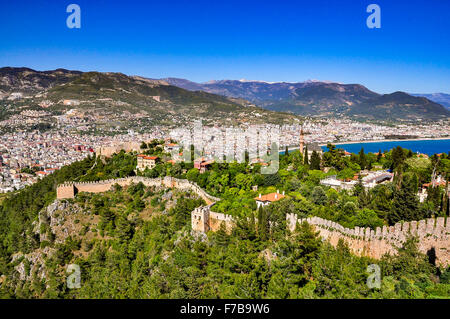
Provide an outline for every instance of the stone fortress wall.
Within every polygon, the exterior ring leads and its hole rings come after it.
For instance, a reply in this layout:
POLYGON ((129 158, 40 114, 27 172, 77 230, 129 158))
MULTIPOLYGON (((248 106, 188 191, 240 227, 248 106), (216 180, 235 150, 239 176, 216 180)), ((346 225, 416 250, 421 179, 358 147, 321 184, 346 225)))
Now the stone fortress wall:
POLYGON ((57 199, 74 198, 76 194, 82 192, 99 193, 108 191, 116 184, 123 186, 127 186, 141 182, 146 186, 162 186, 170 188, 176 188, 182 190, 191 191, 204 199, 208 206, 221 199, 212 196, 196 184, 185 179, 178 179, 168 176, 161 178, 150 178, 138 176, 134 176, 132 177, 120 178, 94 182, 67 182, 58 186, 57 189, 57 199))
POLYGON ((213 204, 206 206, 196 208, 192 211, 191 216, 191 225, 193 230, 200 232, 205 233, 209 231, 217 231, 220 227, 223 222, 227 231, 227 232, 231 232, 234 225, 233 219, 231 215, 221 213, 213 212, 209 209, 215 204, 213 204))
MULTIPOLYGON (((414 236, 418 238, 418 247, 421 252, 427 254, 430 250, 434 249, 437 264, 446 266, 450 265, 450 220, 443 217, 433 218, 417 221, 398 223, 393 226, 388 226, 378 227, 374 230, 369 228, 364 228, 356 227, 353 229, 346 228, 335 222, 317 217, 299 219, 296 214, 287 214, 286 218, 288 230, 294 231, 297 223, 307 222, 315 228, 321 238, 329 242, 336 247, 340 239, 347 243, 352 253, 359 256, 366 256, 376 259, 380 259, 383 255, 388 254, 392 255, 396 253, 396 247, 401 247, 409 236, 414 236)), ((194 210, 191 217, 192 223, 192 229, 200 232, 215 231, 219 229, 221 223, 224 222, 227 230, 230 231, 234 225, 232 216, 220 213, 212 212, 210 209, 212 205, 199 207, 194 210)))
MULTIPOLYGON (((398 223, 393 226, 385 226, 374 229, 356 227, 352 229, 346 228, 335 222, 316 217, 299 219, 296 214, 287 214, 286 218, 288 230, 294 231, 297 223, 309 222, 319 233, 320 237, 336 246, 340 239, 347 243, 351 251, 358 256, 367 256, 378 260, 385 254, 394 254, 397 247, 401 247, 409 235, 416 236, 419 240, 418 247, 421 252, 427 253, 434 248, 436 259, 436 263, 440 265, 450 265, 450 218, 441 217, 402 223, 398 223)), ((70 182, 59 185, 57 189, 57 199, 72 198, 79 192, 89 192, 96 193, 108 191, 116 184, 127 186, 141 182, 146 186, 164 186, 170 188, 177 188, 181 190, 191 191, 204 199, 207 205, 193 209, 191 216, 191 225, 193 230, 204 233, 211 231, 217 231, 223 222, 226 229, 230 233, 235 224, 232 216, 211 211, 211 207, 220 199, 209 194, 195 183, 182 179, 178 179, 167 176, 163 178, 149 178, 137 176, 96 182, 86 182, 78 183, 70 182)))
POLYGON ((397 223, 393 226, 388 226, 378 227, 374 230, 369 228, 364 228, 356 227, 353 229, 346 228, 335 222, 316 217, 302 219, 298 219, 296 214, 289 214, 286 216, 287 222, 287 226, 291 231, 295 229, 296 223, 308 222, 310 224, 315 226, 321 237, 330 242, 333 246, 337 245, 340 239, 344 240, 354 254, 361 256, 366 256, 379 259, 385 254, 392 254, 396 252, 396 247, 401 247, 408 237, 412 236, 419 238, 418 247, 421 252, 425 254, 434 249, 436 257, 436 264, 450 265, 450 220, 443 217, 431 218, 425 220, 397 223))

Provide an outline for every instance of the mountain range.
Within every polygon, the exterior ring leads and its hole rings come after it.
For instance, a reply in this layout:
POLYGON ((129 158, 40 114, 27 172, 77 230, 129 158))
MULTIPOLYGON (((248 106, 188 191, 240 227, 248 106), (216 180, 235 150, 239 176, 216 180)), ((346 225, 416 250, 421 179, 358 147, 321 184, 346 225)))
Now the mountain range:
POLYGON ((423 94, 411 93, 411 95, 416 96, 424 97, 426 98, 442 105, 448 109, 450 110, 450 94, 440 93, 423 94))
POLYGON ((25 110, 43 108, 54 115, 61 115, 71 109, 81 110, 89 118, 98 118, 123 120, 125 113, 132 123, 134 117, 150 119, 151 124, 175 124, 201 118, 212 124, 260 123, 265 122, 280 124, 298 121, 298 116, 339 117, 346 116, 354 119, 399 121, 404 120, 434 120, 449 119, 450 111, 434 100, 446 104, 449 96, 444 94, 419 96, 411 95, 404 92, 396 92, 389 94, 378 94, 359 84, 344 84, 332 82, 312 81, 291 83, 238 80, 224 80, 199 83, 177 78, 151 79, 139 76, 128 76, 122 73, 102 72, 85 72, 60 69, 45 71, 38 71, 27 68, 19 68, 6 67, 0 69, 0 118, 4 119, 13 114, 19 113, 25 110))
POLYGON ((372 91, 360 84, 344 84, 331 82, 313 81, 297 82, 293 83, 285 82, 272 82, 237 80, 229 80, 211 81, 204 83, 198 83, 183 79, 175 78, 163 78, 168 83, 192 91, 203 91, 230 97, 243 98, 269 110, 290 112, 301 115, 328 116, 348 116, 355 118, 373 120, 417 120, 421 119, 438 120, 450 117, 450 111, 432 100, 436 96, 416 96, 403 92, 396 92, 389 94, 380 94, 372 91))
POLYGON ((44 108, 55 115, 62 114, 74 108, 90 115, 90 119, 100 117, 121 119, 123 114, 137 115, 141 117, 151 118, 151 124, 174 124, 200 118, 213 121, 210 123, 233 124, 248 122, 253 123, 267 121, 280 124, 292 121, 297 118, 291 114, 269 111, 253 105, 246 100, 214 94, 203 91, 191 91, 170 84, 163 80, 154 80, 138 76, 130 76, 120 73, 83 72, 60 69, 49 71, 38 71, 26 68, 0 68, 0 114, 2 118, 6 118, 10 115, 29 109, 44 108))

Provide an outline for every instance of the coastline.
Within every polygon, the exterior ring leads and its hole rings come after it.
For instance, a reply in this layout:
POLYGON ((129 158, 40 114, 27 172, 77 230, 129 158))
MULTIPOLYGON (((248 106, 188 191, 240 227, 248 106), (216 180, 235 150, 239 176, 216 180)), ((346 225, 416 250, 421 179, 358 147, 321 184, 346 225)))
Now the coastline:
MULTIPOLYGON (((338 145, 357 144, 368 143, 372 143, 393 142, 398 142, 413 141, 417 141, 438 140, 450 140, 450 137, 441 137, 433 138, 429 137, 431 138, 424 138, 404 139, 389 139, 371 140, 351 141, 344 142, 346 141, 336 143, 332 142, 331 143, 337 146, 338 145)), ((326 144, 319 144, 320 147, 328 145, 326 144)))
MULTIPOLYGON (((367 140, 340 142, 334 143, 336 142, 331 142, 332 144, 337 146, 342 145, 357 144, 374 143, 395 142, 403 142, 412 141, 410 142, 419 141, 423 141, 444 140, 450 140, 450 136, 447 137, 427 138, 403 139, 394 139, 372 140, 367 140)), ((299 148, 299 146, 289 146, 289 150, 291 151, 300 149, 299 148)), ((326 144, 317 144, 321 147, 325 147, 328 145, 326 144)), ((280 149, 280 153, 285 153, 283 152, 285 151, 280 149)))

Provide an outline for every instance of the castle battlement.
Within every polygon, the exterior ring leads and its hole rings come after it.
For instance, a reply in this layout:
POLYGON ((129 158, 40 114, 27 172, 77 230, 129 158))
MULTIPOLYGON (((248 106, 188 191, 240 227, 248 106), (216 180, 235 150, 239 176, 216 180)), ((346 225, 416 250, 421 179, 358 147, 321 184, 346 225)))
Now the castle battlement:
POLYGON ((122 186, 128 186, 132 184, 141 182, 146 186, 164 186, 170 188, 175 188, 192 191, 204 199, 209 206, 220 199, 209 194, 195 183, 192 182, 185 179, 179 179, 169 176, 154 178, 149 178, 141 176, 132 176, 123 178, 103 180, 101 181, 75 182, 64 182, 57 187, 57 199, 74 198, 77 193, 82 192, 98 193, 108 191, 112 188, 113 185, 118 184, 122 186))
POLYGON ((442 238, 450 235, 450 220, 446 221, 445 217, 430 218, 425 220, 397 223, 393 226, 388 226, 378 227, 374 230, 370 228, 362 228, 357 226, 353 229, 346 228, 335 222, 323 219, 319 217, 314 217, 301 219, 297 219, 297 215, 293 214, 288 214, 286 217, 288 226, 291 231, 295 229, 296 223, 308 222, 309 224, 330 230, 336 231, 344 235, 365 240, 383 240, 404 242, 409 235, 416 236, 420 238, 429 236, 433 236, 436 238, 442 238))
MULTIPOLYGON (((338 223, 315 216, 306 218, 298 218, 296 214, 286 214, 287 227, 291 231, 295 231, 296 225, 305 222, 311 225, 319 232, 319 236, 329 242, 336 247, 340 239, 346 242, 352 252, 357 255, 370 257, 375 259, 379 259, 386 254, 396 254, 396 247, 401 247, 408 237, 413 236, 419 238, 418 248, 423 253, 427 253, 431 250, 435 251, 437 264, 442 265, 450 265, 450 220, 443 217, 433 218, 417 221, 397 223, 393 226, 388 226, 378 227, 374 230, 370 228, 358 227, 351 229, 345 227, 338 223)), ((231 231, 235 224, 231 215, 221 213, 213 212, 209 209, 213 206, 198 207, 192 213, 192 229, 199 232, 217 231, 223 222, 227 230, 231 231)))
POLYGON ((343 240, 348 244, 351 251, 356 254, 362 256, 367 256, 378 259, 385 254, 390 254, 395 253, 397 247, 400 247, 410 236, 417 237, 419 241, 418 247, 421 252, 426 253, 433 249, 436 255, 438 264, 450 265, 450 239, 450 219, 442 217, 432 218, 418 221, 404 222, 397 223, 393 226, 388 226, 378 227, 374 230, 370 228, 355 227, 354 229, 346 228, 335 222, 316 217, 298 219, 296 214, 287 214, 286 219, 289 230, 293 231, 298 223, 307 222, 315 227, 321 237, 329 241, 332 245, 336 246, 339 240, 343 240))
MULTIPOLYGON (((408 237, 413 236, 419 238, 418 249, 425 254, 434 248, 438 264, 450 265, 450 219, 442 217, 425 219, 425 220, 397 223, 393 226, 385 226, 374 229, 361 227, 347 228, 335 222, 318 217, 299 218, 296 214, 291 213, 286 215, 287 228, 291 231, 295 230, 297 223, 307 222, 316 229, 321 237, 336 246, 340 240, 345 241, 353 253, 360 256, 366 256, 379 259, 384 255, 395 253, 396 249, 404 243, 408 237)), ((222 222, 225 226, 230 233, 235 224, 233 216, 211 211, 211 207, 220 199, 209 194, 195 183, 185 179, 177 179, 169 176, 156 178, 150 178, 139 176, 128 177, 94 182, 65 182, 57 187, 57 199, 74 198, 78 192, 87 192, 98 193, 108 191, 116 184, 123 186, 128 186, 132 184, 141 182, 147 186, 162 186, 192 191, 206 201, 207 206, 197 207, 191 212, 191 225, 193 230, 205 233, 209 231, 218 231, 222 222)))

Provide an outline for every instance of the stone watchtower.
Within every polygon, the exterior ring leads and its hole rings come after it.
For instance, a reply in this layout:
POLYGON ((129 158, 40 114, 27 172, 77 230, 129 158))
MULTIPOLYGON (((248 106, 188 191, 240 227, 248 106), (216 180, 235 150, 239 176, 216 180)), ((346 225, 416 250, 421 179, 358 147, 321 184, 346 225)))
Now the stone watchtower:
POLYGON ((73 183, 66 183, 59 185, 57 188, 57 199, 61 199, 74 198, 75 196, 76 191, 75 186, 73 183))
POLYGON ((204 207, 199 207, 194 209, 191 214, 191 222, 192 230, 201 232, 205 233, 210 230, 209 221, 210 207, 208 206, 202 206, 204 207))

